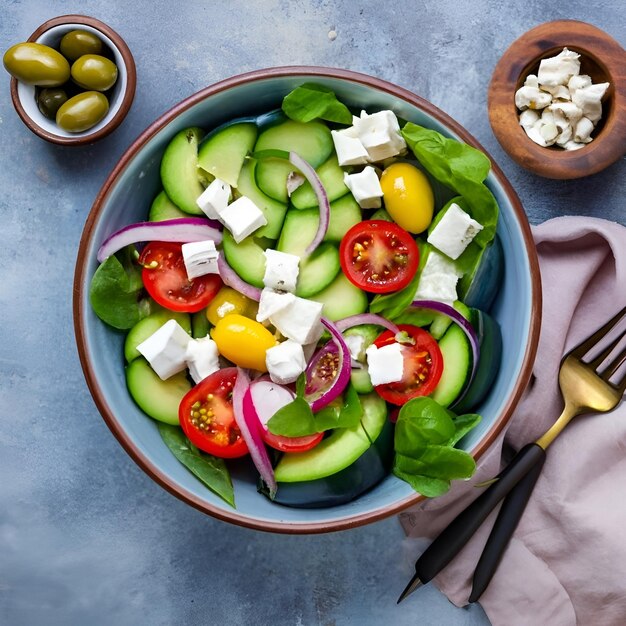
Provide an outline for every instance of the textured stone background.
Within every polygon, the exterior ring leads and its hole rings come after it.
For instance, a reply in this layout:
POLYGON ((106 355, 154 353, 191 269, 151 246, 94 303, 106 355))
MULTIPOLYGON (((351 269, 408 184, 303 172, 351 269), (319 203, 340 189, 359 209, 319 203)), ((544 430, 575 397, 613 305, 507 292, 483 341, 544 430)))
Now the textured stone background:
POLYGON ((122 451, 95 410, 78 364, 71 319, 72 274, 80 233, 91 204, 106 175, 131 141, 156 117, 182 98, 228 75, 273 65, 310 64, 344 67, 376 75, 410 89, 432 101, 468 128, 493 155, 517 190, 533 223, 561 214, 596 215, 626 223, 626 167, 623 161, 589 179, 562 183, 540 179, 517 167, 499 147, 490 129, 486 111, 486 88, 496 61, 513 40, 540 22, 569 17, 597 24, 623 43, 626 38, 626 11, 622 0, 598 2, 539 0, 505 3, 494 0, 419 2, 235 0, 229 2, 99 1, 61 2, 1 0, 0 5, 0 50, 26 38, 43 21, 61 13, 84 13, 106 21, 126 39, 137 60, 138 88, 133 108, 121 128, 92 148, 64 149, 41 142, 24 127, 12 109, 6 75, 0 88, 0 423, 0 623, 10 625, 190 624, 257 625, 486 624, 481 608, 456 609, 430 585, 396 608, 395 600, 410 576, 420 545, 405 542, 396 519, 333 535, 304 537, 270 535, 234 527, 202 515, 161 490, 122 451))

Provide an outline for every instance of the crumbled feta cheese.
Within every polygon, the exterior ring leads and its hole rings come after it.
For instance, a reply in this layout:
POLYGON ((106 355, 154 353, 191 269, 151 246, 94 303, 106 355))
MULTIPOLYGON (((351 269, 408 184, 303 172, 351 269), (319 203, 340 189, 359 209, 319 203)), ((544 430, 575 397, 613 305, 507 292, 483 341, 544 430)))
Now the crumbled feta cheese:
POLYGON ((369 209, 370 208, 380 208, 383 194, 379 179, 374 168, 370 166, 366 166, 361 173, 352 174, 344 173, 344 182, 361 208, 369 209))
POLYGON ((535 110, 531 109, 526 109, 520 114, 519 118, 519 122, 521 126, 525 129, 532 128, 533 126, 540 118, 539 114, 535 110))
POLYGON ((564 85, 549 86, 545 85, 540 88, 544 91, 552 95, 552 99, 569 101, 571 99, 571 95, 569 89, 564 85))
POLYGON ((523 86, 530 87, 539 88, 539 83, 538 78, 537 76, 533 74, 529 74, 526 78, 523 86))
POLYGON ((472 218, 456 203, 452 203, 451 205, 426 239, 429 243, 452 259, 457 259, 464 251, 478 233, 483 229, 482 225, 472 218))
POLYGON ((442 274, 421 275, 415 295, 415 300, 432 300, 445 303, 450 305, 458 299, 456 288, 458 281, 458 277, 451 274, 442 274))
POLYGON ((219 274, 219 270, 217 264, 219 253, 216 249, 214 241, 210 240, 205 241, 191 242, 183 244, 181 248, 188 278, 191 279, 208 274, 219 274))
POLYGON ((186 368, 186 351, 191 338, 187 333, 174 319, 168 321, 149 337, 137 346, 137 350, 143 355, 160 378, 165 380, 186 368))
POLYGON ((541 60, 537 76, 539 84, 549 86, 566 85, 571 77, 580 73, 580 55, 565 48, 557 56, 550 58, 541 60))
POLYGON ((584 147, 587 144, 581 143, 579 143, 573 140, 570 140, 563 145, 564 150, 577 150, 584 147))
POLYGON ((297 280, 299 270, 299 263, 300 259, 298 256, 267 248, 264 253, 266 261, 265 272, 263 280, 265 287, 283 291, 295 292, 297 280))
POLYGON ((259 228, 267 224, 267 220, 263 213, 251 199, 245 196, 242 196, 230 204, 220 212, 220 218, 224 224, 230 231, 236 243, 240 242, 259 228))
POLYGON ((231 189, 228 183, 216 178, 209 185, 197 199, 196 202, 199 208, 211 219, 220 219, 220 213, 227 207, 231 194, 231 189))
POLYGON ((575 129, 573 138, 575 142, 586 143, 592 142, 591 134, 593 130, 594 126, 592 121, 586 117, 582 117, 577 123, 575 129))
POLYGON ((357 131, 359 139, 367 151, 370 161, 377 162, 399 154, 406 149, 406 143, 401 134, 397 117, 391 110, 385 110, 369 115, 363 110, 360 117, 354 123, 354 127, 357 131))
POLYGON ((582 116, 582 111, 574 102, 557 102, 550 105, 549 109, 554 114, 559 114, 567 120, 573 126, 582 116))
POLYGON ((307 366, 302 345, 288 338, 287 340, 266 350, 266 364, 268 372, 272 381, 279 384, 286 384, 295 382, 302 372, 304 372, 307 366))
POLYGON ((351 128, 338 131, 332 130, 331 133, 337 155, 339 165, 342 166, 364 164, 369 161, 368 153, 358 136, 352 136, 356 133, 351 128))
POLYGON ((523 86, 515 92, 515 103, 517 108, 521 110, 531 109, 535 110, 544 108, 550 104, 552 100, 552 96, 535 87, 523 86))
POLYGON ((187 345, 186 356, 186 362, 191 376, 196 384, 211 374, 220 369, 219 356, 216 343, 209 336, 197 339, 191 339, 187 345))
POLYGON ((319 339, 322 333, 323 329, 321 322, 323 304, 302 298, 296 297, 289 305, 270 316, 270 321, 282 335, 302 345, 308 344, 319 339))
POLYGON ((572 95, 572 102, 578 106, 582 110, 582 114, 589 119, 595 124, 601 118, 602 110, 602 106, 601 101, 609 86, 608 81, 607 83, 593 84, 589 86, 577 89, 572 95))
POLYGON ((567 86, 570 93, 570 98, 573 93, 577 90, 591 85, 592 81, 591 77, 587 75, 573 75, 569 80, 567 86))
POLYGON ((257 322, 264 322, 268 319, 293 303, 296 297, 294 294, 287 292, 279 292, 266 288, 261 291, 261 296, 259 302, 259 306, 256 318, 257 322))
POLYGON ((364 337, 360 334, 351 334, 344 336, 344 340, 349 350, 352 359, 356 361, 362 361, 364 354, 364 345, 365 341, 364 337))
POLYGON ((368 366, 368 370, 371 381, 374 386, 397 382, 401 381, 404 373, 404 362, 403 349, 401 344, 396 342, 379 348, 373 344, 366 349, 366 354, 368 366))

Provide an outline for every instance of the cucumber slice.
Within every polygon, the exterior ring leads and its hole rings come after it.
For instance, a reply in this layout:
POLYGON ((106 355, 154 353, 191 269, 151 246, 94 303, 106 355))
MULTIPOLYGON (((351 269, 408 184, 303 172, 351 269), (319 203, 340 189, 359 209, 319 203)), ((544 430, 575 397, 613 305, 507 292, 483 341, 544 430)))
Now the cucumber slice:
POLYGON ((366 311, 369 303, 366 293, 351 283, 343 273, 339 273, 330 285, 309 299, 324 304, 323 315, 332 321, 336 321, 352 315, 362 313, 366 311))
POLYGON ((301 258, 296 295, 303 297, 310 297, 325 289, 335 278, 340 271, 339 254, 337 248, 329 243, 322 243, 312 255, 305 260, 302 260, 306 249, 313 239, 315 235, 319 221, 319 216, 316 211, 298 211, 292 210, 287 213, 277 248, 280 251, 296 255, 301 258))
MULTIPOLYGON (((332 154, 329 159, 325 162, 317 169, 317 173, 324 187, 330 203, 331 202, 349 193, 349 190, 344 183, 344 170, 339 166, 336 154, 332 154)), ((306 182, 295 190, 290 199, 293 206, 298 209, 317 208, 318 204, 317 198, 309 182, 306 182)))
POLYGON ((237 187, 239 177, 246 155, 253 149, 257 136, 257 129, 256 124, 249 122, 244 122, 226 126, 208 135, 201 143, 198 153, 198 166, 215 177, 221 179, 232 187, 237 187))
MULTIPOLYGON (((433 312, 433 320, 429 329, 430 334, 437 340, 441 339, 453 322, 448 316, 437 312, 433 312)), ((470 309, 465 304, 460 301, 455 301, 453 304, 454 309, 456 310, 469 321, 470 319, 470 309)))
POLYGON ((233 270, 245 281, 254 286, 262 289, 264 286, 263 280, 265 272, 265 256, 263 253, 265 248, 258 242, 257 238, 251 236, 246 238, 239 243, 235 242, 230 232, 226 228, 223 232, 223 250, 226 260, 233 270))
POLYGON ((356 391, 361 394, 371 393, 374 389, 367 368, 355 368, 351 370, 351 383, 356 391))
POLYGON ((178 322, 187 333, 191 334, 191 324, 190 317, 187 313, 183 313, 163 310, 159 310, 149 315, 138 322, 131 328, 126 337, 124 347, 124 353, 127 363, 141 356, 136 347, 148 338, 169 320, 173 319, 178 322))
POLYGON ((202 211, 195 202, 204 190, 203 181, 208 184, 208 178, 201 175, 198 169, 198 144, 205 131, 197 127, 192 127, 181 131, 175 135, 166 148, 162 159, 160 171, 162 183, 167 194, 176 205, 183 211, 190 214, 203 215, 202 211))
MULTIPOLYGON (((274 149, 288 151, 294 151, 313 166, 317 168, 328 159, 332 152, 334 147, 329 128, 324 123, 317 121, 304 123, 290 120, 284 122, 268 128, 259 135, 254 150, 259 151, 274 149)), ((280 159, 263 159, 258 165, 256 175, 257 184, 263 192, 276 200, 283 202, 288 200, 286 185, 287 177, 291 171, 295 170, 294 166, 280 159)))
POLYGON ((129 391, 137 405, 148 415, 156 420, 175 425, 179 424, 178 412, 180 403, 185 394, 190 390, 192 386, 187 377, 185 371, 176 374, 165 381, 161 380, 144 358, 136 358, 126 367, 126 380, 129 391))
POLYGON ((431 397, 440 404, 445 407, 449 406, 459 395, 463 389, 470 372, 472 357, 471 347, 465 334, 459 326, 454 323, 446 332, 439 342, 439 346, 442 352, 444 365, 442 376, 431 397))
POLYGON ((386 210, 382 208, 380 208, 373 213, 369 219, 374 220, 380 220, 393 222, 394 220, 386 210))
POLYGON ((188 213, 186 213, 180 209, 173 203, 164 190, 162 190, 155 198, 151 206, 148 217, 148 220, 154 222, 180 218, 184 218, 188 217, 188 213))
MULTIPOLYGON (((360 222, 362 218, 361 210, 357 202, 351 194, 347 194, 330 204, 330 215, 329 226, 325 238, 326 241, 340 242, 343 237, 351 227, 360 222)), ((315 209, 317 215, 319 210, 315 209)))
POLYGON ((256 161, 250 159, 245 161, 240 173, 237 185, 237 190, 240 195, 250 198, 259 208, 263 213, 267 220, 267 224, 256 231, 255 236, 262 237, 266 237, 270 239, 278 239, 283 223, 287 209, 287 205, 279 202, 271 198, 265 194, 258 188, 255 178, 255 170, 258 165, 256 161))
POLYGON ((386 403, 376 393, 360 397, 363 409, 363 416, 359 425, 352 428, 337 428, 316 447, 308 451, 295 454, 285 453, 274 470, 277 483, 289 483, 314 480, 326 477, 336 473, 348 467, 370 448, 370 439, 375 442, 387 422, 387 410, 386 403))
POLYGON ((207 309, 203 309, 200 311, 196 312, 191 315, 191 334, 194 339, 206 337, 209 333, 211 326, 207 317, 207 309))

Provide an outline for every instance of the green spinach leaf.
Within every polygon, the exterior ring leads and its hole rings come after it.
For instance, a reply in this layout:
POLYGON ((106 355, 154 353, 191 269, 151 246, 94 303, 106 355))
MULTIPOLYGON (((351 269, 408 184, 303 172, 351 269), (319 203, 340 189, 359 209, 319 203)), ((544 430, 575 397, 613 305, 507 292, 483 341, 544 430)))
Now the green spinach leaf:
POLYGON ((316 84, 305 84, 298 87, 284 97, 282 105, 282 109, 289 118, 302 122, 307 122, 317 119, 321 119, 342 124, 350 125, 352 121, 352 115, 349 109, 337 99, 333 91, 316 84))
POLYGON ((235 509, 234 491, 229 472, 223 459, 202 453, 196 447, 192 445, 178 426, 162 423, 158 423, 159 434, 168 448, 179 461, 208 487, 212 491, 235 509))
POLYGON ((126 248, 118 253, 107 258, 97 269, 91 281, 89 293, 90 302, 96 315, 106 323, 115 328, 122 330, 130 329, 141 319, 150 313, 150 300, 146 298, 142 299, 143 287, 140 271, 133 261, 130 249, 126 248))
POLYGON ((310 435, 317 432, 314 415, 308 402, 301 397, 296 397, 292 402, 279 409, 270 419, 267 424, 269 430, 272 434, 288 437, 300 437, 310 435))
POLYGON ((343 396, 336 401, 317 412, 314 416, 317 433, 336 428, 351 428, 358 425, 363 414, 363 409, 358 394, 354 388, 353 385, 349 384, 343 396))

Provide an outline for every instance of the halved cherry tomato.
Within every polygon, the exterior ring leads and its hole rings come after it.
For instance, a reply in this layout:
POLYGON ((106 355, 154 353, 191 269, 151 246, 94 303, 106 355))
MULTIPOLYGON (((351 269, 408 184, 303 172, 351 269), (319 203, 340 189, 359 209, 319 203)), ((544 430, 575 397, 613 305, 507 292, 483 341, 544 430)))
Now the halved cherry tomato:
POLYGON ((293 453, 304 452, 313 448, 322 440, 324 434, 323 432, 301 437, 286 437, 273 434, 269 430, 261 429, 261 436, 264 442, 271 447, 280 451, 293 453))
POLYGON ((179 407, 179 419, 181 427, 191 443, 201 450, 221 458, 234 458, 243 456, 248 453, 248 448, 235 421, 232 403, 232 389, 237 377, 237 368, 224 368, 213 373, 196 385, 183 398, 179 407))
POLYGON ((143 283, 150 296, 160 305, 173 311, 190 312, 196 312, 206 307, 217 293, 222 285, 220 277, 216 274, 209 274, 192 279, 188 278, 181 249, 183 244, 166 242, 152 242, 147 244, 139 258, 139 263, 143 265, 142 276, 143 283))
POLYGON ((343 272, 353 284, 367 292, 378 293, 385 293, 399 290, 408 285, 417 270, 419 259, 419 253, 417 245, 410 234, 393 222, 381 220, 366 220, 354 225, 343 237, 340 246, 340 261, 343 272))
MULTIPOLYGON (((376 386, 375 391, 388 402, 398 405, 403 405, 410 399, 420 396, 426 396, 432 393, 439 382, 443 371, 443 357, 440 349, 435 339, 425 330, 417 326, 400 324, 399 329, 407 334, 408 340, 414 343, 404 343, 402 349, 404 360, 404 372, 402 381, 376 386)), ((387 329, 373 343, 379 348, 396 342, 395 334, 387 329)))

